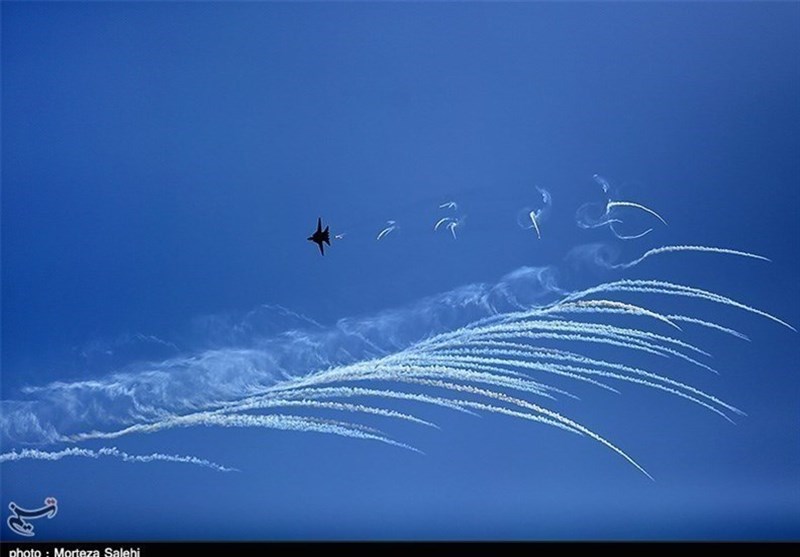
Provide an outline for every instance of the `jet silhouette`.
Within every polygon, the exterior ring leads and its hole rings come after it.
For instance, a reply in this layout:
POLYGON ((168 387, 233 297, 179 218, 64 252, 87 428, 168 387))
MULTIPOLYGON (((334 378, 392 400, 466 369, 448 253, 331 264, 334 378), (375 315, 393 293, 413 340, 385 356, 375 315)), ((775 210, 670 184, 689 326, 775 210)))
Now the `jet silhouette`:
POLYGON ((317 229, 312 236, 308 237, 307 240, 318 244, 321 253, 324 257, 324 249, 323 242, 328 244, 330 246, 329 226, 326 226, 323 231, 321 223, 321 218, 318 218, 318 224, 317 229))

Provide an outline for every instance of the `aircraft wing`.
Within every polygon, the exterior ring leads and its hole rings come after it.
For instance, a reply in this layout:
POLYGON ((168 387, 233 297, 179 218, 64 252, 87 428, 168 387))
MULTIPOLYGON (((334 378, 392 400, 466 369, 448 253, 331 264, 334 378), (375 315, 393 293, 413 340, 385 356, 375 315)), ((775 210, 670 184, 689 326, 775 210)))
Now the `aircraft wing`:
POLYGON ((324 257, 324 247, 322 242, 319 242, 318 245, 321 253, 324 257))

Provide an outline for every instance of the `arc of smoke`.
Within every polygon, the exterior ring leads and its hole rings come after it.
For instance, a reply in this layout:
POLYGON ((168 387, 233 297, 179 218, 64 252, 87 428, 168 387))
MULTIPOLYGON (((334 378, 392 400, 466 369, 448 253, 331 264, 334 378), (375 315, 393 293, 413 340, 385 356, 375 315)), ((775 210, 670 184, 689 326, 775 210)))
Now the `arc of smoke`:
POLYGON ((406 444, 398 442, 385 436, 378 430, 358 424, 291 415, 275 414, 264 415, 238 414, 226 414, 219 412, 198 412, 192 414, 169 417, 160 421, 146 424, 138 424, 112 432, 103 432, 95 431, 68 436, 63 440, 74 442, 96 439, 108 439, 117 438, 134 433, 151 433, 181 427, 209 426, 226 427, 255 427, 295 431, 324 433, 354 438, 377 441, 416 452, 421 451, 406 444))
POLYGON ((341 397, 345 398, 358 397, 379 397, 417 402, 433 405, 472 415, 477 415, 464 408, 451 399, 443 397, 436 397, 418 393, 414 393, 384 389, 372 389, 344 386, 342 387, 296 388, 292 388, 280 391, 281 395, 288 398, 293 396, 315 398, 323 398, 341 397))
MULTIPOLYGON (((434 366, 443 366, 466 371, 472 374, 486 372, 511 379, 500 383, 489 382, 478 379, 469 382, 489 384, 500 387, 510 388, 539 395, 555 401, 555 397, 548 393, 553 393, 575 399, 579 399, 575 395, 562 389, 533 380, 530 374, 514 370, 514 362, 510 360, 506 363, 494 361, 493 362, 471 359, 469 354, 461 353, 456 349, 431 355, 407 360, 407 362, 422 370, 434 366), (532 382, 540 388, 539 392, 529 391, 525 388, 519 389, 518 384, 526 385, 532 382)), ((577 375, 554 369, 550 373, 564 376, 579 381, 584 381, 604 389, 614 391, 616 390, 602 383, 577 375)), ((548 364, 541 363, 544 368, 548 364)))
POLYGON ((613 313, 649 317, 663 322, 679 330, 683 330, 668 317, 661 314, 636 305, 616 301, 606 300, 583 300, 554 306, 543 311, 544 314, 581 313, 613 313))
POLYGON ((470 350, 469 345, 485 346, 485 355, 491 354, 496 348, 501 351, 508 350, 520 357, 531 357, 561 361, 616 370, 622 372, 641 376, 658 381, 662 381, 691 391, 700 396, 704 396, 734 412, 741 413, 741 411, 711 396, 696 390, 691 386, 676 382, 664 376, 639 368, 628 366, 615 362, 593 358, 573 352, 557 349, 540 347, 528 344, 515 342, 491 340, 464 342, 465 348, 460 350, 470 350))
POLYGON ((641 238, 652 232, 653 230, 651 227, 638 234, 632 235, 626 235, 618 232, 614 225, 617 223, 622 224, 622 221, 618 219, 613 219, 613 223, 610 219, 607 223, 609 227, 612 232, 618 239, 625 240, 632 240, 641 238))
POLYGON ((733 307, 764 317, 797 332, 795 328, 786 322, 768 313, 724 296, 698 288, 657 280, 636 280, 624 279, 622 280, 603 284, 571 295, 567 297, 570 301, 584 298, 597 293, 618 292, 633 292, 679 296, 706 300, 733 307))
POLYGON ((443 217, 436 222, 434 226, 434 231, 438 231, 438 228, 444 223, 453 221, 454 220, 450 217, 443 217))
POLYGON ((550 331, 540 332, 527 332, 523 329, 509 329, 509 332, 496 334, 482 334, 481 338, 504 339, 522 338, 531 339, 548 339, 568 341, 579 341, 603 344, 641 351, 664 357, 675 356, 697 366, 717 374, 719 373, 709 366, 681 352, 665 346, 639 339, 617 335, 598 336, 591 334, 554 332, 550 331))
POLYGON ((539 227, 536 218, 536 212, 532 209, 529 214, 530 219, 533 225, 533 227, 537 235, 537 239, 541 239, 541 235, 539 227))
POLYGON ((455 230, 457 226, 458 222, 451 222, 447 224, 447 227, 450 231, 454 239, 458 239, 457 238, 455 230))
MULTIPOLYGON (((405 366, 396 366, 397 370, 391 369, 381 370, 372 373, 368 376, 353 376, 352 380, 366 380, 383 379, 390 381, 415 383, 424 385, 433 386, 457 392, 468 392, 505 401, 536 412, 551 419, 537 419, 537 420, 564 428, 576 430, 593 438, 608 446, 623 456, 638 468, 646 474, 630 457, 603 438, 585 427, 557 413, 533 404, 523 399, 514 398, 499 392, 458 383, 454 383, 435 378, 431 379, 427 369, 420 373, 413 373, 417 366, 405 366), (554 419, 557 423, 553 424, 549 421, 554 419)), ((488 409, 466 401, 458 401, 458 404, 469 407, 488 409)), ((490 411, 506 413, 496 408, 490 411)), ((514 388, 511 384, 506 386, 514 388)))
MULTIPOLYGON (((601 344, 645 352, 662 357, 668 357, 663 352, 649 347, 642 344, 635 344, 611 338, 600 337, 593 335, 589 335, 548 331, 542 332, 530 332, 511 330, 510 332, 504 333, 496 333, 470 336, 467 340, 471 341, 476 340, 502 340, 521 339, 536 340, 540 339, 564 341, 572 341, 601 344)), ((434 350, 438 346, 445 346, 444 342, 442 344, 432 347, 434 350)))
POLYGON ((771 262, 770 259, 760 255, 744 251, 722 248, 698 245, 673 245, 671 246, 666 246, 650 249, 638 258, 630 262, 611 265, 610 268, 619 269, 627 269, 635 266, 652 256, 666 253, 687 252, 691 252, 712 253, 737 256, 771 262))
MULTIPOLYGON (((495 367, 499 365, 506 365, 513 368, 524 368, 529 366, 517 366, 514 360, 504 362, 475 359, 469 352, 463 352, 458 349, 444 351, 441 356, 430 356, 415 362, 418 365, 441 364, 445 362, 452 367, 464 366, 468 369, 484 370, 486 371, 495 370, 499 373, 509 373, 506 369, 495 367)), ((566 377, 574 380, 586 382, 603 389, 620 394, 617 390, 603 383, 549 364, 538 362, 524 362, 531 365, 531 368, 566 377)), ((571 393, 550 386, 548 390, 573 398, 579 398, 571 393)), ((530 378, 529 374, 514 372, 517 377, 530 378)))
POLYGON ((561 424, 591 438, 605 446, 622 457, 650 479, 654 481, 653 477, 631 457, 618 447, 598 434, 581 424, 563 416, 558 413, 531 403, 523 399, 514 398, 504 394, 464 385, 450 384, 444 382, 426 381, 425 385, 481 395, 490 398, 495 398, 531 410, 544 417, 544 419, 535 420, 550 425, 561 424), (556 423, 549 422, 547 418, 556 422, 556 423))
POLYGON ((511 360, 506 358, 523 358, 528 355, 523 350, 503 349, 486 349, 479 355, 472 356, 470 361, 497 363, 501 357, 506 359, 507 364, 523 368, 548 372, 552 369, 559 369, 578 374, 594 375, 643 385, 652 388, 663 390, 690 400, 711 410, 730 421, 729 417, 711 405, 694 397, 699 397, 740 415, 744 415, 741 410, 701 390, 686 384, 655 373, 620 364, 598 360, 583 356, 571 357, 560 357, 554 354, 548 357, 556 360, 569 361, 584 364, 580 366, 568 365, 558 365, 552 366, 525 360, 511 360), (614 369, 625 374, 623 375, 594 368, 614 369))
MULTIPOLYGON (((449 364, 450 362, 443 360, 441 356, 454 353, 457 349, 449 350, 445 349, 432 352, 418 354, 414 353, 408 355, 399 363, 419 365, 421 366, 428 365, 435 360, 437 364, 449 364)), ((516 379, 530 379, 527 374, 509 369, 501 368, 496 368, 488 369, 481 370, 497 374, 504 377, 508 377, 516 379)), ((458 367, 457 362, 453 362, 452 367, 458 367)), ((563 392, 559 394, 569 394, 563 392)))
POLYGON ((608 201, 606 208, 607 214, 615 207, 624 207, 635 208, 646 212, 654 216, 665 225, 667 225, 667 223, 658 213, 651 209, 641 204, 635 202, 625 201, 608 201))
POLYGON ((386 379, 389 375, 393 378, 400 376, 410 377, 415 376, 435 377, 515 389, 519 391, 541 396, 552 399, 553 397, 547 393, 549 387, 538 382, 527 379, 500 376, 485 372, 461 369, 446 365, 435 363, 416 363, 409 359, 408 363, 385 364, 378 366, 361 367, 357 365, 353 366, 348 373, 338 374, 334 376, 320 376, 318 384, 324 384, 339 381, 363 381, 379 379, 386 379))
POLYGON ((656 383, 636 377, 622 375, 612 372, 584 368, 572 366, 552 366, 555 367, 563 367, 563 369, 575 371, 577 373, 584 373, 590 375, 594 375, 610 379, 614 379, 634 384, 638 384, 649 388, 663 391, 678 397, 683 398, 701 406, 719 415, 728 421, 734 423, 725 413, 712 405, 691 395, 669 386, 656 383))
MULTIPOLYGON (((62 437, 59 442, 76 442, 95 439, 113 439, 132 434, 141 433, 147 434, 169 429, 200 426, 211 426, 218 425, 214 421, 221 421, 219 417, 228 415, 224 410, 215 411, 200 411, 187 414, 169 414, 161 417, 157 420, 145 423, 137 424, 113 431, 95 431, 84 432, 62 437)), ((374 434, 381 433, 379 429, 361 424, 311 417, 277 414, 270 414, 271 424, 263 423, 259 426, 282 430, 313 431, 325 433, 337 433, 324 428, 335 426, 339 428, 349 428, 361 433, 374 434)))
POLYGON ((596 183, 602 187, 604 193, 608 193, 610 186, 609 182, 604 178, 598 174, 594 174, 593 179, 596 183))
MULTIPOLYGON (((702 319, 676 314, 664 315, 640 306, 611 300, 580 300, 576 302, 559 303, 541 311, 544 313, 562 313, 559 309, 565 307, 591 307, 595 306, 600 307, 604 306, 621 308, 621 313, 629 313, 624 308, 629 308, 631 313, 654 318, 664 322, 682 331, 683 329, 676 324, 675 321, 685 322, 716 330, 747 341, 751 340, 745 334, 730 328, 702 319)), ((572 312, 582 312, 585 310, 572 310, 572 312)), ((591 310, 594 311, 608 311, 606 310, 591 310)))
POLYGON ((327 409, 358 413, 370 414, 407 421, 434 428, 439 429, 437 425, 413 415, 392 410, 357 404, 333 402, 322 402, 308 399, 290 400, 279 398, 263 397, 259 400, 253 400, 245 401, 225 407, 225 412, 228 413, 287 407, 297 407, 327 409))
POLYGON ((536 189, 541 197, 542 206, 537 209, 532 209, 529 207, 523 207, 517 217, 517 223, 522 227, 526 229, 532 228, 537 235, 537 239, 541 239, 541 235, 540 224, 549 213, 552 206, 552 196, 549 191, 536 185, 536 189), (520 217, 523 212, 532 225, 532 226, 523 225, 520 221, 520 217))
POLYGON ((673 314, 665 316, 672 321, 680 321, 702 326, 708 328, 714 329, 749 342, 750 341, 749 337, 742 333, 733 329, 715 323, 700 319, 682 315, 676 315, 673 314))
POLYGON ((523 331, 537 330, 599 335, 605 337, 625 340, 630 342, 641 343, 648 347, 664 351, 669 351, 665 344, 671 344, 710 357, 709 353, 691 344, 669 336, 654 333, 638 329, 619 327, 605 324, 556 320, 527 320, 523 321, 515 321, 474 329, 470 334, 490 335, 496 332, 523 331), (661 344, 646 344, 644 338, 661 344))
POLYGON ((234 468, 230 468, 210 461, 192 456, 171 455, 159 453, 154 453, 147 455, 132 455, 113 447, 105 447, 96 451, 82 448, 73 447, 58 451, 44 451, 36 449, 24 449, 19 452, 13 450, 7 453, 0 454, 0 463, 29 459, 55 461, 70 457, 81 457, 97 459, 103 457, 114 457, 126 462, 148 463, 158 461, 193 464, 223 472, 233 472, 238 470, 234 468))
POLYGON ((592 223, 588 223, 581 221, 576 222, 580 228, 587 229, 593 229, 611 225, 616 224, 623 224, 623 221, 621 219, 611 218, 603 218, 608 216, 607 213, 604 213, 597 222, 592 223))
POLYGON ((376 240, 380 240, 395 230, 397 227, 396 221, 392 220, 388 220, 387 223, 388 226, 381 230, 377 236, 376 240))
POLYGON ((412 382, 424 379, 460 381, 513 389, 522 392, 541 395, 551 399, 554 397, 547 395, 546 387, 534 381, 495 377, 490 374, 431 363, 427 365, 414 363, 388 365, 373 369, 361 370, 344 377, 324 378, 329 382, 336 382, 340 381, 349 382, 377 381, 400 382, 412 382))
POLYGON ((438 231, 439 228, 444 224, 445 226, 450 232, 454 239, 457 239, 457 237, 455 229, 461 224, 463 219, 458 219, 450 217, 443 217, 436 222, 434 226, 434 231, 438 231))
MULTIPOLYGON (((510 377, 503 377, 479 371, 461 369, 451 366, 440 365, 440 362, 417 360, 410 356, 401 364, 386 363, 378 365, 355 364, 344 369, 336 369, 335 373, 322 372, 309 379, 281 389, 278 394, 285 398, 291 394, 292 390, 296 390, 296 395, 314 396, 314 391, 306 386, 310 384, 321 385, 338 382, 379 380, 386 379, 387 373, 393 378, 398 374, 404 374, 408 377, 443 377, 456 380, 473 382, 510 388, 551 398, 547 391, 553 391, 572 396, 565 391, 529 380, 523 380, 510 377)), ((342 391, 350 396, 363 395, 386 396, 431 403, 452 407, 452 402, 447 399, 381 390, 369 390, 361 389, 357 393, 342 391)), ((225 412, 272 406, 272 402, 267 399, 264 403, 251 401, 241 406, 233 405, 226 406, 225 412)), ((384 416, 410 419, 405 415, 379 409, 384 416)), ((297 406, 305 405, 310 401, 298 401, 297 406)), ((278 400, 275 406, 284 405, 285 400, 278 400)), ((490 368, 497 373, 504 370, 497 368, 490 368)), ((361 407, 350 409, 356 411, 364 411, 361 407)), ((373 408, 370 413, 376 413, 373 408)))
MULTIPOLYGON (((490 331, 492 327, 522 322, 530 322, 531 318, 548 317, 552 314, 563 313, 558 310, 562 308, 606 306, 629 310, 630 313, 654 318, 663 321, 680 330, 678 326, 662 315, 642 307, 613 300, 582 300, 583 296, 577 297, 570 295, 561 300, 546 306, 508 313, 477 321, 454 331, 440 334, 420 342, 414 347, 418 349, 424 349, 435 346, 450 339, 461 339, 465 334, 475 334, 490 331)), ((695 347, 691 347, 692 350, 707 355, 707 353, 695 347)), ((573 310, 574 314, 581 310, 573 310)), ((541 321, 533 321, 537 323, 544 323, 541 321)), ((587 327, 592 325, 587 323, 587 327)))
MULTIPOLYGON (((549 416, 559 422, 563 428, 575 430, 571 425, 572 421, 552 411, 544 409, 523 399, 518 399, 497 391, 458 383, 443 381, 441 377, 436 376, 432 378, 426 373, 415 374, 409 371, 415 366, 403 366, 405 369, 391 370, 384 370, 380 373, 376 373, 371 377, 354 377, 353 380, 383 380, 396 382, 417 384, 438 387, 449 391, 460 392, 468 392, 482 396, 506 401, 521 407, 533 410, 543 415, 549 416)), ((458 400, 457 403, 462 406, 473 407, 468 401, 458 400)))

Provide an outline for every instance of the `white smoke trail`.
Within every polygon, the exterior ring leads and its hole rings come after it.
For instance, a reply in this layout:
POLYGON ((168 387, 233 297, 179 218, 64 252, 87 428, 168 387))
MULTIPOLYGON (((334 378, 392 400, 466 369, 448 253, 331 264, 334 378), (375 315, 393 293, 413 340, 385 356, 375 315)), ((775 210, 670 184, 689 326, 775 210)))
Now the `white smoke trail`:
POLYGON ((604 284, 567 296, 568 301, 578 300, 593 294, 612 292, 634 292, 680 296, 707 300, 737 308, 766 318, 797 332, 795 328, 786 322, 770 314, 729 298, 701 289, 663 281, 653 280, 634 280, 625 279, 604 284))
POLYGON ((449 230, 454 239, 457 239, 456 228, 463 226, 466 218, 462 216, 458 218, 444 217, 440 219, 435 223, 434 227, 434 231, 438 231, 443 224, 447 230, 449 230))
POLYGON ((334 402, 321 402, 314 400, 294 400, 278 399, 262 397, 258 400, 250 399, 237 404, 233 404, 225 407, 225 413, 241 412, 250 410, 291 407, 327 409, 358 413, 370 414, 413 422, 422 425, 439 429, 437 425, 412 415, 387 409, 374 407, 358 404, 353 404, 334 402))
POLYGON ((666 316, 636 305, 610 300, 587 300, 556 305, 542 311, 542 314, 586 313, 611 313, 649 317, 663 322, 679 330, 683 330, 666 316))
MULTIPOLYGON (((508 366, 514 368, 524 368, 540 370, 553 374, 588 383, 603 389, 620 394, 617 390, 601 382, 562 369, 555 366, 540 362, 536 363, 526 362, 522 365, 517 366, 517 361, 509 359, 505 361, 471 358, 472 353, 461 349, 439 351, 437 356, 427 356, 414 361, 418 365, 440 365, 445 362, 451 367, 463 366, 471 369, 501 373, 506 373, 510 371, 498 366, 508 366)), ((571 393, 550 386, 547 390, 573 398, 578 398, 571 393)), ((513 372, 518 376, 526 378, 530 375, 519 372, 513 372)), ((488 350, 483 355, 491 355, 494 351, 488 350)), ((514 385, 506 385, 512 388, 514 385)))
POLYGON ((532 211, 529 212, 529 217, 532 223, 534 229, 537 235, 537 239, 541 239, 541 234, 537 221, 536 216, 536 212, 532 210, 532 211))
POLYGON ((608 181, 604 178, 598 174, 594 174, 593 179, 596 183, 602 187, 604 193, 608 193, 610 189, 610 185, 608 181))
POLYGON ((313 399, 339 397, 347 398, 356 397, 378 397, 417 402, 446 408, 468 414, 475 415, 474 413, 464 408, 451 399, 420 394, 382 389, 372 389, 349 387, 296 388, 292 386, 288 386, 278 391, 281 396, 288 397, 307 397, 313 399))
POLYGON ((664 351, 682 358, 682 353, 674 353, 664 344, 670 344, 696 352, 705 356, 710 356, 709 353, 693 345, 671 337, 637 329, 617 327, 605 324, 571 321, 547 320, 515 320, 508 322, 503 322, 499 324, 476 328, 469 331, 469 336, 490 336, 495 333, 524 332, 537 330, 551 332, 564 332, 599 336, 605 338, 621 340, 642 345, 655 350, 664 351), (647 339, 655 342, 649 342, 642 339, 647 339))
POLYGON ((696 245, 674 245, 672 246, 667 246, 651 249, 635 260, 625 263, 610 265, 610 268, 619 269, 627 269, 635 266, 652 256, 665 253, 690 252, 712 253, 739 256, 770 262, 771 260, 763 256, 748 252, 730 249, 696 245))
POLYGON ((609 228, 616 237, 617 239, 626 240, 632 240, 641 238, 647 235, 653 231, 653 229, 649 228, 638 234, 632 234, 634 235, 620 233, 615 226, 615 224, 622 224, 622 221, 617 219, 609 219, 606 224, 608 224, 609 228))
POLYGON ((454 220, 450 217, 443 217, 436 222, 434 226, 434 231, 438 231, 439 227, 443 224, 454 220))
POLYGON ((458 222, 450 222, 452 223, 448 223, 447 227, 450 231, 452 236, 453 236, 453 239, 457 239, 457 236, 455 230, 458 225, 458 222))
MULTIPOLYGON (((415 451, 414 447, 394 440, 368 425, 292 415, 242 412, 291 408, 338 411, 396 419, 436 427, 433 423, 411 414, 347 399, 361 398, 386 399, 439 406, 465 413, 490 412, 532 420, 593 438, 645 471, 616 446, 572 420, 525 399, 535 397, 553 401, 558 394, 575 398, 574 394, 539 381, 546 374, 586 383, 618 393, 622 382, 662 391, 702 406, 729 420, 727 413, 743 414, 740 410, 699 389, 652 371, 561 349, 538 346, 538 339, 565 343, 592 343, 666 357, 670 356, 715 371, 683 352, 709 353, 681 339, 647 330, 572 319, 563 316, 615 314, 656 320, 681 331, 677 323, 690 323, 746 339, 740 332, 695 317, 662 314, 637 305, 593 296, 627 292, 679 296, 712 301, 761 315, 794 330, 784 321, 724 296, 692 287, 655 280, 622 280, 571 293, 554 302, 542 299, 542 293, 561 293, 543 270, 525 269, 508 275, 496 285, 475 285, 422 301, 411 310, 389 311, 369 319, 339 321, 333 329, 316 324, 316 333, 294 330, 241 347, 205 351, 150 364, 136 375, 118 373, 109 378, 28 389, 25 394, 41 398, 37 409, 25 402, 11 404, 15 427, 46 434, 46 440, 76 442, 155 432, 178 427, 255 427, 324 433, 381 442, 415 451), (61 433, 62 413, 48 414, 51 404, 74 407, 66 418, 84 417, 86 408, 94 414, 77 425, 93 430, 61 433), (213 385, 212 394, 192 400, 176 377, 194 389, 213 385), (394 389, 397 384, 446 390, 448 396, 394 389), (497 400, 515 408, 456 398, 456 392, 497 400), (121 399, 125 404, 121 415, 98 413, 121 399), (517 399, 504 391, 521 393, 517 399)), ((746 252, 702 246, 667 246, 651 250, 623 267, 631 267, 656 254, 683 251, 711 252, 766 259, 746 252)), ((390 220, 378 239, 394 231, 396 223, 390 220)), ((434 229, 460 221, 446 216, 434 229)), ((4 432, 9 431, 7 414, 0 418, 4 432)), ((129 456, 129 461, 151 458, 129 456)))
MULTIPOLYGON (((496 333, 491 335, 475 336, 465 337, 465 342, 469 342, 477 340, 512 340, 516 339, 569 341, 602 344, 633 350, 646 352, 655 355, 663 357, 669 357, 661 351, 639 344, 634 344, 617 340, 613 338, 606 338, 589 335, 555 332, 540 332, 536 333, 532 332, 513 331, 506 333, 496 333)), ((442 343, 436 346, 443 346, 442 343)))
POLYGON ((500 400, 531 410, 544 417, 536 421, 552 425, 561 424, 591 438, 607 447, 622 457, 650 479, 655 480, 652 476, 634 460, 619 448, 601 436, 584 426, 557 413, 530 403, 523 399, 518 399, 504 394, 468 386, 434 381, 426 381, 422 383, 430 386, 443 388, 456 391, 466 392, 500 400), (553 422, 546 420, 550 418, 553 422))
POLYGON ((380 240, 398 228, 396 221, 392 220, 388 220, 385 228, 381 230, 377 236, 376 240, 380 240))
POLYGON ((612 209, 616 207, 626 207, 639 209, 648 213, 654 216, 659 220, 665 225, 667 225, 667 223, 658 213, 651 209, 641 204, 635 202, 625 201, 609 201, 606 206, 607 208, 607 214, 612 209))
POLYGON ((679 321, 699 325, 708 328, 714 329, 727 334, 734 336, 743 340, 750 341, 749 337, 738 331, 715 323, 700 319, 682 315, 675 315, 674 314, 665 316, 672 321, 679 321))
MULTIPOLYGON (((522 350, 487 349, 476 353, 481 355, 466 358, 454 355, 464 361, 495 364, 499 362, 506 362, 502 365, 511 365, 521 368, 551 372, 563 370, 577 374, 595 375, 628 382, 636 383, 657 389, 664 390, 702 405, 729 420, 728 416, 721 412, 716 408, 692 396, 699 397, 740 415, 744 414, 740 410, 703 391, 661 375, 636 368, 610 362, 579 356, 566 358, 553 354, 545 355, 556 360, 571 361, 583 364, 590 367, 567 365, 550 365, 522 360, 513 360, 509 358, 521 358, 531 355, 522 350), (607 372, 597 368, 615 369, 628 375, 607 372), (647 379, 641 379, 632 376, 640 376, 647 379), (687 391, 689 395, 681 391, 687 391)), ((460 352, 465 355, 470 352, 460 352)))
POLYGON ((139 424, 115 431, 107 432, 95 431, 68 436, 64 441, 78 442, 93 439, 112 439, 135 433, 151 433, 181 427, 209 426, 224 427, 252 427, 294 431, 323 433, 367 440, 373 440, 417 452, 422 452, 409 445, 395 441, 382 435, 375 429, 351 423, 289 415, 252 415, 226 414, 215 412, 201 412, 182 416, 174 416, 158 422, 146 424, 139 424))
POLYGON ((541 206, 535 209, 528 206, 521 208, 517 215, 517 224, 524 229, 533 229, 536 233, 537 239, 541 239, 541 233, 540 224, 546 220, 552 207, 552 196, 548 190, 537 186, 536 189, 541 196, 541 206))
POLYGON ((192 464, 222 472, 229 472, 238 471, 237 469, 226 467, 210 461, 192 456, 184 456, 155 453, 147 455, 132 455, 113 447, 105 447, 96 451, 82 448, 71 447, 60 451, 44 451, 36 449, 23 449, 19 452, 13 451, 6 453, 0 454, 0 463, 29 459, 55 461, 70 457, 83 457, 97 459, 103 457, 111 457, 120 459, 126 462, 148 463, 159 461, 192 464))
POLYGON ((587 203, 578 208, 576 215, 576 221, 579 227, 586 229, 608 226, 616 238, 622 240, 632 240, 642 238, 654 230, 649 228, 637 234, 624 234, 618 231, 615 225, 623 224, 623 220, 615 216, 618 208, 626 208, 637 209, 653 216, 665 225, 668 223, 655 211, 639 203, 630 201, 614 201, 610 183, 600 175, 595 174, 592 179, 601 186, 606 198, 605 206, 594 203, 587 203), (590 211, 594 208, 598 209, 599 216, 593 216, 590 211))
POLYGON ((511 329, 506 333, 498 333, 484 334, 477 338, 489 338, 499 340, 516 339, 523 338, 532 340, 539 339, 548 339, 566 341, 576 341, 602 344, 646 352, 655 355, 666 357, 670 355, 677 357, 699 367, 706 369, 715 374, 719 373, 709 366, 698 361, 685 354, 671 348, 638 339, 629 338, 617 335, 599 336, 584 334, 553 332, 527 332, 523 329, 511 329))
POLYGON ((484 372, 461 369, 446 365, 439 364, 429 365, 412 363, 410 358, 409 363, 387 364, 364 366, 357 365, 351 366, 347 371, 335 374, 320 374, 315 381, 315 385, 346 381, 362 381, 396 379, 400 377, 434 377, 516 389, 520 391, 553 399, 547 392, 552 388, 537 382, 484 372))

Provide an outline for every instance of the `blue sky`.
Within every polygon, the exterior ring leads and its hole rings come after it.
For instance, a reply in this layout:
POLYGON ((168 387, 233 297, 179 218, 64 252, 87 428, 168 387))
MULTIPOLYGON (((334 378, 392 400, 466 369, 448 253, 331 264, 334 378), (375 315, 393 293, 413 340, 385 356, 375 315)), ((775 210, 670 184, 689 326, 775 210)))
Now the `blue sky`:
MULTIPOLYGON (((613 3, 543 4, 3 3, 2 16, 2 396, 7 427, 9 401, 38 400, 27 387, 94 380, 105 385, 121 370, 139 386, 145 370, 172 369, 163 362, 263 340, 300 322, 276 309, 250 313, 264 304, 281 305, 334 331, 341 318, 369 321, 469 284, 493 285, 518 267, 552 267, 565 290, 623 277, 661 279, 707 288, 764 310, 796 326, 800 321, 797 255, 800 159, 800 6, 792 3, 690 4, 613 3), (593 174, 608 178, 616 196, 654 207, 670 226, 627 214, 655 231, 640 240, 620 241, 605 227, 586 231, 575 224, 578 206, 606 202, 593 174), (628 261, 659 245, 694 244, 728 247, 768 256, 772 263, 693 253, 663 255, 624 273, 610 273, 566 257, 575 247, 602 242, 628 261), (540 202, 537 185, 554 197, 540 240, 516 225, 517 213, 540 202), (455 200, 466 220, 457 240, 432 229, 443 202, 455 200), (306 240, 319 215, 345 236, 322 257, 306 240), (374 238, 390 218, 401 227, 379 243, 374 238), (230 331, 249 323, 244 339, 230 331)), ((58 517, 36 524, 40 539, 762 539, 799 537, 800 463, 796 334, 757 316, 702 302, 626 297, 666 312, 691 312, 747 333, 751 343, 688 327, 684 338, 711 352, 719 377, 672 359, 656 362, 660 372, 712 393, 748 413, 733 425, 686 401, 633 385, 621 385, 621 395, 577 385, 580 401, 560 398, 552 406, 622 446, 657 479, 652 483, 613 452, 585 438, 506 416, 472 417, 438 408, 395 405, 438 423, 440 430, 368 416, 320 414, 365 423, 425 452, 424 456, 380 443, 328 435, 260 429, 183 428, 78 444, 86 449, 112 445, 131 454, 169 453, 196 456, 241 470, 230 474, 179 463, 127 463, 111 459, 7 462, 2 465, 2 502, 33 506, 50 494, 60 500, 58 517)), ((203 379, 189 369, 180 397, 203 396, 203 379)), ((401 319, 419 337, 432 332, 430 322, 401 319)), ((88 418, 57 424, 72 433, 96 424, 88 418)), ((125 421, 116 400, 99 408, 125 421)), ((28 446, 3 435, 3 452, 28 446)), ((453 308, 457 320, 472 315, 453 308)), ((637 354, 628 361, 654 363, 637 354)))

